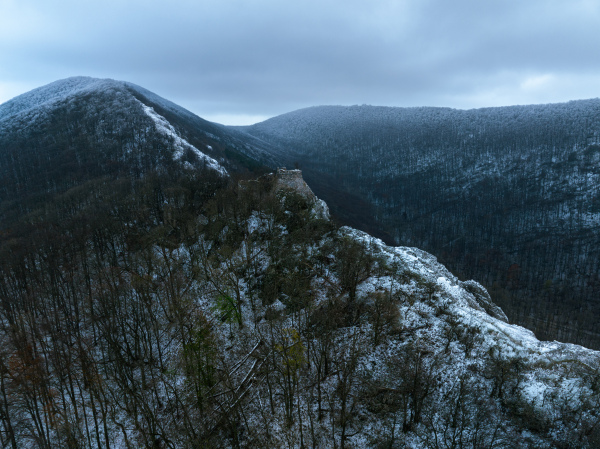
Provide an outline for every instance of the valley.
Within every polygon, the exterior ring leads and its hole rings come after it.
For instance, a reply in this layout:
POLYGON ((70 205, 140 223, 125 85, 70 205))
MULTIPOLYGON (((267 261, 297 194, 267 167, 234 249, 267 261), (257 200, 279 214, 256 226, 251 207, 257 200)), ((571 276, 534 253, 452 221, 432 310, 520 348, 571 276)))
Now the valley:
POLYGON ((299 165, 316 193, 326 200, 343 220, 370 230, 390 243, 415 246, 431 252, 463 279, 476 279, 484 284, 513 321, 530 328, 542 339, 558 339, 596 347, 600 346, 597 324, 600 313, 599 267, 600 179, 600 99, 559 104, 479 109, 465 111, 440 108, 391 108, 364 106, 342 107, 318 107, 292 112, 243 129, 246 133, 280 148, 279 152, 270 151, 281 165, 299 165))

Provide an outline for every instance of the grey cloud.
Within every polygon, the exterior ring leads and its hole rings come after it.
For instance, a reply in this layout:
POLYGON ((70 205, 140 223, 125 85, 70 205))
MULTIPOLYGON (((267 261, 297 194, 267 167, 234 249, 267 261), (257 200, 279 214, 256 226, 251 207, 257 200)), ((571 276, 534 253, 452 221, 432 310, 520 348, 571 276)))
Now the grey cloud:
POLYGON ((91 5, 72 2, 63 9, 29 3, 47 22, 47 29, 38 29, 35 36, 0 40, 0 75, 7 81, 28 79, 33 87, 63 77, 80 74, 130 80, 194 110, 198 115, 233 114, 273 115, 309 105, 366 103, 392 105, 485 106, 487 101, 527 102, 532 98, 556 102, 557 93, 548 91, 545 97, 541 82, 533 96, 522 87, 529 77, 548 75, 554 86, 569 85, 569 79, 587 80, 588 85, 564 93, 597 97, 593 74, 600 74, 600 61, 593 56, 600 32, 597 27, 599 12, 594 1, 513 1, 427 0, 362 2, 341 0, 286 2, 272 0, 242 1, 176 1, 163 4, 137 1, 112 2, 91 5))

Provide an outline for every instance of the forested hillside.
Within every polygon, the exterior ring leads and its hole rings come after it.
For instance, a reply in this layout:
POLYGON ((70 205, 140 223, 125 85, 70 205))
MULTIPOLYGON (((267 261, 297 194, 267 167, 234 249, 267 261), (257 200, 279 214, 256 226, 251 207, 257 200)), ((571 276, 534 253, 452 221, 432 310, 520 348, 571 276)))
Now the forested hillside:
POLYGON ((598 408, 600 355, 580 347, 537 341, 528 330, 507 325, 479 283, 459 281, 429 255, 416 249, 386 247, 381 241, 349 228, 335 228, 310 197, 274 186, 273 175, 253 181, 228 181, 212 169, 178 175, 149 173, 140 180, 93 183, 70 190, 23 219, 15 230, 3 234, 0 249, 0 352, 0 444, 12 448, 309 447, 515 448, 596 447, 600 444, 598 408))
POLYGON ((234 148, 244 146, 219 126, 203 120, 182 108, 138 86, 123 82, 82 77, 58 81, 22 95, 0 106, 0 222, 5 226, 18 217, 67 190, 89 181, 104 177, 111 179, 131 177, 135 179, 150 171, 165 170, 180 166, 189 169, 212 167, 224 173, 228 170, 241 171, 257 167, 256 163, 234 148))
MULTIPOLYGON (((364 232, 337 224, 297 171, 268 171, 259 161, 276 165, 281 145, 206 121, 137 86, 117 81, 75 78, 53 83, 0 106, 0 448, 44 448, 343 448, 596 448, 600 446, 600 353, 572 344, 539 341, 530 331, 507 323, 507 318, 480 283, 453 275, 430 254, 414 247, 392 247, 364 232)), ((381 220, 382 206, 360 190, 347 191, 351 177, 318 175, 320 157, 314 153, 313 184, 339 199, 338 212, 352 202, 355 219, 372 226, 360 206, 371 204, 381 220)), ((566 162, 580 165, 597 157, 593 146, 566 162)), ((573 222, 594 233, 592 222, 577 218, 573 222)), ((424 216, 432 226, 443 220, 433 212, 424 216)), ((422 190, 434 189, 425 182, 441 175, 423 176, 422 190)), ((525 271, 510 280, 518 287, 525 271)), ((420 235, 417 227, 406 239, 420 235)))
POLYGON ((282 115, 241 130, 282 148, 275 153, 281 165, 300 164, 308 182, 318 195, 327 200, 332 211, 355 225, 368 228, 390 242, 422 248, 434 254, 463 279, 478 279, 488 288, 495 301, 505 309, 510 319, 533 329, 540 338, 566 340, 600 348, 597 325, 600 315, 600 99, 561 104, 506 107, 462 111, 442 108, 391 108, 364 106, 342 107, 315 107, 282 115), (373 216, 379 228, 362 221, 373 216))

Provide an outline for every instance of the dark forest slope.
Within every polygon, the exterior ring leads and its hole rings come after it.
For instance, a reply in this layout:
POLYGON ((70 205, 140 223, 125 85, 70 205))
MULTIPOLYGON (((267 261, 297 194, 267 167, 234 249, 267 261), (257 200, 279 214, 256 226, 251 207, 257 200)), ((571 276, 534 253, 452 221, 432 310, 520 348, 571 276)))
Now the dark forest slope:
POLYGON ((431 252, 462 277, 476 279, 485 284, 513 320, 534 329, 540 337, 562 339, 600 347, 597 325, 600 313, 600 99, 557 104, 462 110, 443 108, 393 108, 364 106, 342 107, 315 107, 288 113, 241 130, 283 149, 274 153, 282 164, 300 164, 311 187, 339 213, 356 224, 360 217, 374 216, 381 233, 396 243, 416 246, 431 252), (332 194, 331 185, 339 192, 358 196, 367 207, 363 209, 358 201, 345 201, 342 195, 332 194))
POLYGON ((76 77, 60 81, 41 87, 0 105, 0 221, 6 225, 54 196, 83 183, 99 178, 138 177, 152 170, 176 170, 212 167, 224 173, 230 170, 237 172, 259 167, 255 162, 236 149, 244 147, 244 153, 252 153, 252 146, 235 138, 235 132, 226 131, 222 126, 205 121, 186 110, 136 85, 113 80, 76 77))

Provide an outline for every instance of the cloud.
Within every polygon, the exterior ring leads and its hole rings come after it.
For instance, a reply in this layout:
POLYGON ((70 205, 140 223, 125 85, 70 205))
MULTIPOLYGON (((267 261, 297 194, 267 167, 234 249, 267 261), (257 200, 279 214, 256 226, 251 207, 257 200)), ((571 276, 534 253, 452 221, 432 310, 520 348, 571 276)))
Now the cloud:
MULTIPOLYGON (((172 1, 107 0, 103 2, 10 0, 0 3, 0 24, 14 24, 0 32, 0 79, 5 84, 18 82, 31 88, 71 75, 86 75, 128 80, 148 88, 206 117, 267 117, 301 107, 320 104, 376 104, 402 106, 428 105, 466 107, 521 103, 534 98, 540 102, 597 96, 600 61, 593 56, 600 36, 598 3, 594 1, 516 0, 480 2, 469 0, 375 0, 368 2, 353 0, 306 0, 302 2, 284 2, 272 0, 172 1)), ((5 90, 0 92, 0 102, 7 100, 5 90)))
POLYGON ((254 115, 240 114, 210 114, 202 116, 204 119, 213 122, 235 126, 239 126, 250 125, 261 122, 271 117, 267 116, 254 115))
POLYGON ((530 91, 541 90, 549 87, 552 83, 556 81, 555 77, 551 74, 544 74, 542 75, 537 75, 526 78, 520 85, 520 88, 525 91, 530 91))

